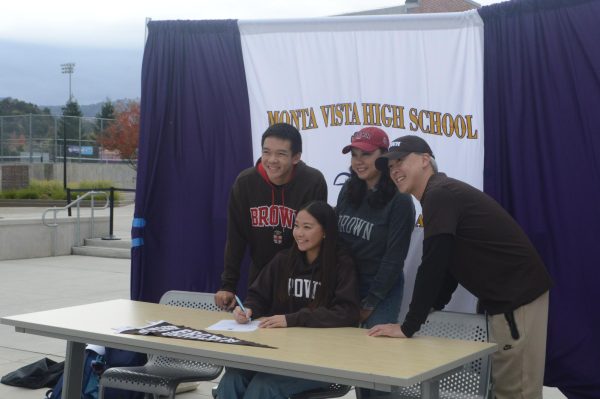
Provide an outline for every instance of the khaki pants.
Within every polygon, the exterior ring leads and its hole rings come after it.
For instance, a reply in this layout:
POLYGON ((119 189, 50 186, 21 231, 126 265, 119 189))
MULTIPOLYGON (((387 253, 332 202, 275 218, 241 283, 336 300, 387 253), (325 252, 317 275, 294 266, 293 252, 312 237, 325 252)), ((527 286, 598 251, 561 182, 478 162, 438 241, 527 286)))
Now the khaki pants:
POLYGON ((514 318, 520 337, 516 341, 512 338, 509 326, 504 314, 490 316, 490 329, 491 341, 498 344, 498 351, 492 355, 492 377, 494 385, 494 399, 542 399, 542 393, 545 362, 548 310, 548 291, 533 301, 514 310, 514 318))

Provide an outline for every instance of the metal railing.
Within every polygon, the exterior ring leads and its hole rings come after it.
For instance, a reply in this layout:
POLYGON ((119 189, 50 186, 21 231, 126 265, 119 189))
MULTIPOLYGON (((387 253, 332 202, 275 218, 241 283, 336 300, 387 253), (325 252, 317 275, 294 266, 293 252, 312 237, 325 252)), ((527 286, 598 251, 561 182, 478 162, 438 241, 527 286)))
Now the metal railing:
MULTIPOLYGON (((125 192, 134 192, 135 194, 136 189, 121 188, 117 188, 112 186, 106 189, 110 191, 109 200, 110 207, 109 210, 109 235, 101 238, 104 240, 121 240, 114 235, 114 208, 115 198, 114 194, 118 191, 125 192)), ((88 189, 77 189, 67 188, 67 203, 71 203, 72 193, 77 192, 82 192, 88 189)), ((68 212, 68 216, 71 216, 71 210, 69 207, 68 212)), ((96 188, 92 190, 97 190, 96 188)))
POLYGON ((77 215, 75 237, 75 245, 78 246, 82 244, 81 239, 81 233, 80 226, 81 222, 80 213, 80 205, 83 200, 89 197, 90 199, 90 208, 91 212, 90 221, 90 237, 93 237, 94 233, 94 210, 96 209, 100 210, 108 207, 110 203, 110 197, 105 191, 89 191, 63 207, 58 208, 56 207, 46 209, 42 215, 42 223, 48 227, 53 228, 52 239, 52 256, 56 256, 56 234, 58 225, 57 220, 57 214, 62 211, 68 211, 70 215, 70 209, 75 205, 77 210, 77 215), (100 207, 96 207, 94 197, 97 195, 104 195, 106 201, 104 205, 100 207), (53 212, 52 222, 50 223, 46 221, 46 216, 49 212, 53 212))

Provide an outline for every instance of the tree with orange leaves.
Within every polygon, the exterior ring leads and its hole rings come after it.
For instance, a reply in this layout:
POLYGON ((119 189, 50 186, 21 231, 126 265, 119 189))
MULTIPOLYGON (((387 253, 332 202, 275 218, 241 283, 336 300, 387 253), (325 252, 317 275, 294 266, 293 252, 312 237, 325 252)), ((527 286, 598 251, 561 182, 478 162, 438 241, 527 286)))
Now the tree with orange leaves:
POLYGON ((99 144, 106 149, 118 152, 121 159, 126 160, 131 167, 135 170, 137 169, 137 158, 139 139, 140 109, 140 103, 133 101, 123 104, 117 104, 116 119, 102 133, 97 139, 99 144))

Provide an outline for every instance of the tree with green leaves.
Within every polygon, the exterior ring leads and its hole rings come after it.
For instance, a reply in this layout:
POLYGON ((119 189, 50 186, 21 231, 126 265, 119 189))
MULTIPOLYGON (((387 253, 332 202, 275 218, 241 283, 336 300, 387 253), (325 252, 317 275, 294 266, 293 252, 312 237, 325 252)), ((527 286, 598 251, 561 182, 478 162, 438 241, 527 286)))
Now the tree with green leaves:
MULTIPOLYGON (((111 123, 115 118, 115 107, 112 101, 107 98, 105 102, 102 104, 101 111, 95 115, 97 119, 96 123, 96 132, 100 133, 107 129, 111 123)), ((94 136, 97 137, 97 135, 94 136)))
POLYGON ((62 112, 63 118, 61 125, 61 130, 64 136, 69 140, 75 140, 79 138, 79 125, 80 123, 79 118, 83 116, 80 106, 76 100, 70 99, 62 108, 62 112))
POLYGON ((101 112, 97 113, 96 116, 98 118, 110 119, 114 119, 115 117, 115 109, 114 105, 108 97, 104 103, 103 103, 101 108, 101 112))
POLYGON ((77 101, 72 99, 68 101, 67 102, 62 108, 63 113, 61 114, 64 116, 73 116, 80 117, 84 116, 79 105, 77 101))
POLYGON ((40 109, 37 105, 16 99, 8 97, 0 100, 0 116, 2 120, 0 132, 0 156, 19 156, 19 153, 28 150, 35 152, 44 152, 49 153, 50 144, 54 135, 54 120, 48 108, 40 109))
POLYGON ((50 114, 50 110, 46 108, 42 111, 37 105, 16 99, 9 97, 0 100, 0 116, 22 115, 29 114, 50 114))

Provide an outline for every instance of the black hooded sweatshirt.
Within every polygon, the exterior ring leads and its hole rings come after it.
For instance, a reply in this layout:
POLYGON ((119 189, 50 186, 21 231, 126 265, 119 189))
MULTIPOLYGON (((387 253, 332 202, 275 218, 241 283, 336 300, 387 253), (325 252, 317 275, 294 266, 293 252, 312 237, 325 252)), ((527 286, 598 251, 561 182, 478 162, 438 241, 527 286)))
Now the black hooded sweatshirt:
POLYGON ((313 200, 327 200, 327 186, 322 173, 300 161, 294 168, 291 180, 284 185, 276 186, 270 182, 259 160, 256 165, 241 172, 234 183, 229 196, 227 234, 221 289, 235 293, 240 276, 240 266, 248 246, 252 262, 249 269, 248 286, 252 283, 260 271, 279 251, 290 247, 293 241, 292 231, 296 213, 301 206, 313 200))
POLYGON ((359 299, 356 269, 351 258, 347 255, 340 253, 337 258, 336 280, 331 288, 333 295, 329 295, 329 300, 322 306, 311 308, 310 303, 321 288, 321 261, 319 257, 311 264, 306 263, 303 254, 297 253, 293 259, 293 267, 288 267, 291 249, 280 251, 274 258, 262 271, 250 287, 243 306, 252 309, 252 318, 282 314, 286 316, 287 327, 357 327, 359 319, 359 299), (287 280, 287 296, 283 302, 278 297, 279 282, 287 280))

